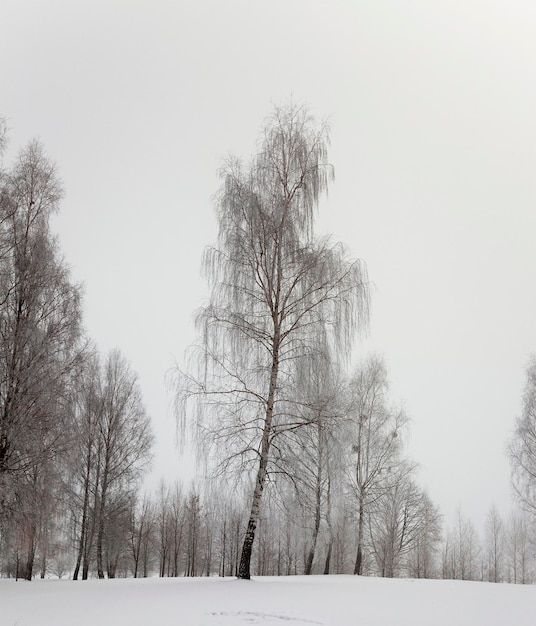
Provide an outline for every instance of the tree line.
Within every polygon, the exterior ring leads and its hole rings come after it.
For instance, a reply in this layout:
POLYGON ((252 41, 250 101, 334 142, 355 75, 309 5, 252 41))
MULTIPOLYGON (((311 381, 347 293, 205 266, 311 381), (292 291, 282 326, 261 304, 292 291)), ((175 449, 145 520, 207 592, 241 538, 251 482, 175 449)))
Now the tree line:
MULTIPOLYGON (((535 567, 536 365, 530 362, 523 411, 510 446, 514 488, 523 510, 505 521, 491 508, 482 540, 461 511, 454 525, 445 531, 441 512, 418 482, 418 465, 407 455, 408 416, 390 397, 387 367, 380 357, 371 355, 349 370, 356 336, 366 330, 369 317, 369 286, 365 262, 351 258, 343 245, 315 233, 314 223, 320 200, 334 174, 327 158, 328 125, 316 123, 305 107, 277 106, 265 124, 256 156, 247 163, 231 158, 221 170, 222 185, 216 200, 219 233, 216 245, 205 252, 203 267, 211 289, 210 301, 198 314, 199 340, 192 348, 188 365, 174 374, 176 407, 181 444, 195 446, 204 477, 189 484, 168 480, 152 493, 140 491, 144 473, 150 465, 153 435, 135 372, 118 349, 102 357, 83 330, 81 289, 72 280, 50 228, 50 217, 58 210, 63 192, 55 169, 40 143, 32 140, 10 168, 0 167, 0 570, 3 575, 31 579, 35 575, 79 578, 129 576, 234 576, 350 573, 361 575, 436 577, 532 583, 535 567)), ((0 149, 5 145, 5 132, 0 132, 0 149)))

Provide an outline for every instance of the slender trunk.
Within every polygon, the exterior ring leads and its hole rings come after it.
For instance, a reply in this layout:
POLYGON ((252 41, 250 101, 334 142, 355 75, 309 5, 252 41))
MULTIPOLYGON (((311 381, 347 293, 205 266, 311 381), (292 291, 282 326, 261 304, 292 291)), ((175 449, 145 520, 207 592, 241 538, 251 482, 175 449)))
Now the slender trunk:
POLYGON ((107 577, 110 579, 114 579, 116 576, 117 565, 119 556, 118 553, 114 556, 114 558, 110 560, 107 565, 107 577))
POLYGON ((357 552, 354 570, 354 575, 362 575, 362 549, 364 529, 364 498, 362 492, 360 495, 359 507, 358 526, 357 548, 357 552))
MULTIPOLYGON (((133 560, 134 566, 133 577, 136 578, 138 577, 139 563, 140 559, 143 536, 144 528, 144 514, 143 508, 140 517, 140 525, 138 530, 133 533, 133 560)), ((135 522, 132 523, 135 529, 135 522)))
POLYGON ((100 502, 97 538, 97 573, 99 579, 104 579, 104 569, 103 546, 104 541, 105 519, 106 497, 106 491, 105 487, 106 481, 106 472, 105 472, 100 502))
POLYGON ((182 524, 182 520, 175 520, 174 538, 173 547, 173 576, 178 578, 179 574, 179 561, 180 551, 182 543, 182 535, 183 529, 182 524), (178 530, 178 526, 180 523, 180 533, 178 530))
POLYGON ((239 559, 240 549, 240 537, 241 533, 240 526, 240 522, 238 519, 236 522, 235 536, 234 559, 234 575, 238 577, 238 573, 240 561, 239 559))
POLYGON ((249 580, 252 551, 255 533, 259 517, 263 491, 266 479, 267 466, 271 440, 270 439, 279 365, 279 354, 280 332, 276 321, 272 353, 272 363, 269 392, 268 396, 259 463, 248 524, 242 548, 238 573, 238 578, 249 580))
POLYGON ((84 521, 83 519, 81 533, 79 541, 79 546, 75 568, 73 574, 73 580, 78 580, 79 573, 82 562, 82 559, 84 547, 84 537, 85 533, 83 529, 84 525, 84 521))
POLYGON ((326 520, 328 528, 329 538, 324 569, 324 575, 328 575, 330 571, 330 564, 334 540, 333 535, 333 530, 331 522, 331 480, 330 476, 331 474, 329 462, 329 453, 327 456, 327 482, 326 513, 326 520))
POLYGON ((35 558, 36 542, 36 535, 37 531, 36 524, 33 520, 30 525, 28 536, 29 537, 28 544, 27 559, 26 561, 25 574, 24 578, 29 581, 33 580, 32 579, 33 573, 33 567, 35 558))
POLYGON ((307 556, 305 570, 305 575, 311 575, 312 569, 320 526, 321 519, 322 489, 322 465, 323 461, 322 454, 322 427, 320 419, 317 426, 318 428, 318 443, 319 451, 317 471, 315 490, 315 516, 312 540, 310 549, 307 556))
POLYGON ((82 580, 86 580, 88 579, 89 567, 90 562, 88 553, 84 557, 82 571, 82 580))
POLYGON ((250 572, 250 566, 255 533, 259 517, 261 501, 266 478, 267 459, 269 448, 269 429, 265 426, 263 437, 261 456, 258 469, 247 528, 242 548, 238 573, 238 578, 250 580, 250 572))
POLYGON ((138 577, 139 560, 140 552, 140 548, 138 547, 135 555, 134 556, 134 566, 133 577, 136 578, 138 577))
POLYGON ((99 518, 99 523, 97 539, 97 573, 99 579, 104 579, 104 567, 103 550, 104 528, 104 517, 99 518))
POLYGON ((164 577, 165 575, 165 568, 167 556, 166 546, 162 544, 161 549, 161 554, 159 572, 160 577, 164 577))
POLYGON ((86 474, 84 478, 84 494, 81 525, 78 551, 76 563, 73 575, 73 580, 77 580, 84 552, 87 534, 89 499, 89 479, 91 464, 91 456, 89 452, 88 453, 86 464, 86 474))
POLYGON ((226 548, 226 519, 224 519, 222 533, 222 540, 221 557, 220 576, 225 577, 225 570, 226 548))
POLYGON ((47 566, 47 553, 45 548, 45 551, 42 557, 41 563, 40 574, 40 578, 43 579, 45 578, 47 566))
POLYGON ((48 525, 48 513, 46 510, 44 513, 44 521, 41 523, 44 524, 44 529, 42 529, 41 543, 42 547, 41 552, 41 557, 40 578, 43 579, 45 578, 47 566, 48 558, 48 542, 49 538, 48 525))
POLYGON ((333 544, 333 540, 331 537, 329 542, 326 555, 324 571, 324 575, 329 575, 330 571, 330 564, 332 552, 333 544))
POLYGON ((277 568, 277 576, 281 576, 281 558, 282 554, 281 547, 281 537, 279 533, 278 535, 278 547, 277 568))
POLYGON ((143 562, 143 577, 146 578, 148 577, 148 547, 146 543, 144 543, 143 562))
POLYGON ((207 539, 206 556, 206 560, 205 573, 208 578, 211 574, 212 556, 212 537, 210 533, 207 539))
POLYGON ((110 441, 111 435, 110 430, 111 428, 108 424, 108 430, 104 444, 104 451, 105 455, 100 494, 97 534, 96 556, 97 558, 97 573, 99 579, 104 579, 104 560, 103 549, 106 511, 107 505, 107 494, 109 486, 109 475, 111 447, 110 441))

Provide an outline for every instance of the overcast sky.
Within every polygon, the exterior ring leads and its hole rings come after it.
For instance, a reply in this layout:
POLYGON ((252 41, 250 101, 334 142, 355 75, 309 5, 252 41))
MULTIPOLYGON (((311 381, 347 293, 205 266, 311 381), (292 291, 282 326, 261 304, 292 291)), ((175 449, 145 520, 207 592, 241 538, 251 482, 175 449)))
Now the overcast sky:
POLYGON ((331 159, 337 175, 319 215, 319 229, 346 243, 353 256, 365 259, 374 289, 370 337, 355 348, 358 359, 372 349, 385 355, 394 395, 412 416, 410 452, 421 466, 420 480, 450 520, 458 506, 480 527, 492 502, 505 512, 510 508, 509 469, 504 448, 519 411, 527 358, 536 348, 536 79, 536 5, 533 0, 468 0, 226 1, 2 0, 0 11, 0 115, 8 118, 11 140, 6 162, 31 138, 39 136, 58 166, 67 194, 54 225, 75 280, 85 283, 85 327, 103 351, 119 346, 139 374, 146 403, 160 440, 153 478, 187 471, 173 447, 174 428, 164 376, 194 339, 193 314, 207 296, 199 271, 202 248, 215 241, 216 227, 212 198, 219 185, 217 170, 229 153, 250 156, 271 103, 306 102, 316 118, 331 118, 331 159))

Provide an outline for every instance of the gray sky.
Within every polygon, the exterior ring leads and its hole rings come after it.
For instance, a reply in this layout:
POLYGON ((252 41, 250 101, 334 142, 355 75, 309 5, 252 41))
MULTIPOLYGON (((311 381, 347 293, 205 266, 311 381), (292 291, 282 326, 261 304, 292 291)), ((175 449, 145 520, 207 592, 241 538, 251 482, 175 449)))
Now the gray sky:
POLYGON ((365 259, 374 288, 371 335, 356 351, 377 350, 386 357, 394 395, 412 416, 410 452, 422 466, 421 481, 449 519, 459 506, 480 527, 492 502, 507 512, 510 502, 506 442, 520 409, 525 363, 536 346, 536 210, 536 78, 536 6, 532 0, 461 0, 235 1, 1 0, 0 115, 7 116, 11 130, 7 160, 32 137, 39 136, 58 165, 67 194, 55 226, 75 279, 85 283, 86 328, 103 351, 119 346, 139 373, 145 399, 159 436, 155 476, 187 471, 175 458, 174 427, 164 375, 193 339, 193 313, 207 295, 199 271, 202 249, 215 240, 216 226, 211 198, 218 188, 217 170, 228 153, 250 156, 271 102, 304 101, 318 118, 331 117, 331 159, 337 175, 319 218, 319 229, 345 242, 354 256, 365 259))

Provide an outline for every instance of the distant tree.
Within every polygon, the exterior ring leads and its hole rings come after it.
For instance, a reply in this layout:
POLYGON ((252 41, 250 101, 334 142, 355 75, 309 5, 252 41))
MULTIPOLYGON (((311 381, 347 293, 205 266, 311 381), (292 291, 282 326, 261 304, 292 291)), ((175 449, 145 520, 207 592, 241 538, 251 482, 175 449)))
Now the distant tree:
POLYGON ((185 575, 191 577, 197 576, 199 571, 199 566, 202 531, 202 507, 199 494, 193 487, 187 497, 185 505, 186 509, 186 526, 187 530, 186 563, 185 575))
POLYGON ((170 492, 168 487, 162 479, 159 484, 156 496, 155 511, 155 527, 157 548, 159 563, 158 573, 160 577, 166 576, 170 555, 170 492))
POLYGON ((432 501, 426 493, 423 493, 422 505, 421 508, 418 533, 409 552, 407 562, 407 569, 410 576, 416 578, 434 578, 437 574, 437 554, 441 542, 442 526, 441 515, 438 508, 432 501))
POLYGON ((113 578, 120 555, 126 551, 128 535, 131 502, 143 471, 150 462, 153 437, 149 418, 145 412, 138 382, 128 363, 118 351, 112 351, 102 366, 97 357, 92 358, 80 382, 77 413, 77 452, 74 459, 75 469, 73 476, 74 510, 78 531, 78 552, 74 578, 78 577, 79 567, 83 566, 83 579, 87 578, 91 559, 96 557, 98 577, 103 579, 105 568, 113 578))
POLYGON ((368 521, 371 545, 377 566, 378 572, 381 576, 392 577, 399 575, 404 566, 403 559, 416 545, 421 535, 429 500, 411 477, 411 472, 409 468, 406 472, 387 478, 390 488, 386 489, 376 504, 375 510, 368 513, 368 521))
POLYGON ((76 382, 73 407, 73 413, 75 417, 75 433, 70 457, 71 461, 69 486, 72 515, 75 526, 77 553, 73 579, 78 580, 80 569, 82 567, 82 579, 88 579, 91 560, 93 555, 97 521, 96 513, 98 508, 98 490, 100 479, 100 447, 101 433, 100 426, 103 408, 102 397, 102 378, 98 355, 96 353, 88 355, 76 382))
POLYGON ((354 574, 361 574, 363 567, 363 548, 366 520, 371 514, 371 509, 389 489, 395 488, 392 480, 386 480, 389 474, 396 482, 408 468, 403 465, 400 453, 401 434, 407 424, 407 418, 403 411, 391 409, 388 404, 388 387, 387 372, 383 361, 377 357, 370 357, 355 373, 349 384, 349 402, 346 440, 348 444, 347 453, 351 454, 348 464, 348 480, 352 497, 357 504, 357 548, 354 569, 354 574))
POLYGON ((475 529, 471 521, 463 516, 460 509, 454 527, 450 529, 446 537, 443 550, 442 567, 442 577, 449 579, 474 580, 482 579, 481 564, 482 547, 475 529))
POLYGON ((183 488, 180 482, 169 485, 162 481, 159 486, 155 508, 155 529, 159 560, 159 573, 160 577, 169 576, 179 576, 182 565, 188 559, 188 540, 187 499, 183 492, 183 488))
POLYGON ((221 576, 237 576, 240 556, 240 545, 244 532, 244 515, 242 509, 243 502, 240 497, 221 488, 218 495, 220 496, 219 510, 220 514, 219 533, 219 572, 221 576))
POLYGON ((143 498, 137 510, 133 511, 131 521, 131 531, 130 536, 133 564, 133 575, 136 579, 140 574, 145 578, 148 577, 153 564, 153 552, 152 547, 154 539, 155 519, 155 513, 154 504, 146 494, 143 498))
POLYGON ((153 436, 149 417, 146 415, 137 378, 124 358, 118 351, 112 351, 108 357, 103 368, 102 402, 103 406, 99 428, 99 438, 100 482, 97 488, 98 497, 96 554, 97 562, 97 572, 100 579, 104 577, 103 545, 106 528, 109 532, 113 527, 109 513, 113 508, 109 505, 125 492, 131 491, 150 461, 153 436))
POLYGON ((170 490, 170 494, 168 518, 168 533, 169 545, 168 549, 171 569, 167 574, 175 577, 179 575, 181 554, 187 552, 187 503, 181 483, 174 483, 170 490))
MULTIPOLYGON (((206 252, 204 267, 212 288, 210 304, 202 309, 198 319, 202 337, 199 347, 199 374, 193 379, 179 381, 182 400, 197 396, 200 401, 196 429, 227 453, 223 468, 237 462, 243 472, 255 474, 249 518, 240 559, 239 578, 249 579, 252 550, 267 476, 270 471, 274 441, 297 428, 291 395, 296 364, 329 344, 337 357, 344 360, 351 352, 353 331, 367 322, 368 296, 365 268, 362 262, 349 260, 342 246, 313 236, 314 212, 332 174, 327 158, 327 126, 318 128, 304 108, 292 105, 276 109, 266 124, 258 156, 246 167, 232 159, 222 171, 224 183, 219 195, 217 212, 219 227, 218 246, 206 252)), ((182 424, 187 417, 183 403, 182 424)))
POLYGON ((495 506, 491 507, 486 520, 485 544, 487 556, 488 569, 488 580, 491 582, 502 582, 503 578, 504 554, 504 546, 505 542, 503 522, 495 506))
POLYGON ((518 583, 525 584, 533 581, 534 570, 534 534, 531 530, 531 519, 526 512, 514 512, 510 517, 505 529, 505 552, 506 564, 508 571, 508 581, 514 583, 518 583))
POLYGON ((343 385, 334 365, 330 360, 326 350, 308 361, 305 368, 300 368, 296 382, 295 399, 295 411, 299 417, 296 421, 303 426, 294 430, 289 430, 284 441, 274 442, 274 455, 273 463, 277 470, 277 478, 289 481, 296 492, 297 504, 302 511, 307 539, 304 572, 307 576, 312 573, 315 556, 322 528, 327 526, 328 535, 331 511, 331 486, 335 476, 335 470, 340 468, 340 440, 344 416, 343 385))

